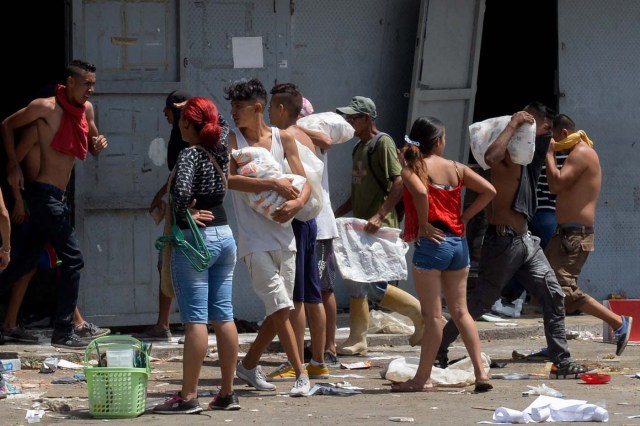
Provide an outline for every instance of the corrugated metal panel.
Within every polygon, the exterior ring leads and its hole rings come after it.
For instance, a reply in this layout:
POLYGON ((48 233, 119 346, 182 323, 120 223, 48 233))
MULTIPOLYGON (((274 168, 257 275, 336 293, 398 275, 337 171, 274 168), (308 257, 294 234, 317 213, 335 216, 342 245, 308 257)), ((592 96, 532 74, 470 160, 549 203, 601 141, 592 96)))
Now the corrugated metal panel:
POLYGON ((638 118, 640 114, 640 89, 636 72, 640 67, 640 3, 632 0, 623 0, 604 2, 593 0, 564 0, 558 2, 559 38, 559 65, 560 111, 572 117, 580 128, 585 130, 594 143, 600 159, 603 175, 603 186, 596 212, 596 250, 590 256, 580 276, 580 286, 599 301, 612 292, 625 291, 630 298, 639 297, 640 264, 637 260, 640 249, 640 175, 637 168, 640 163, 640 142, 638 138, 638 118))

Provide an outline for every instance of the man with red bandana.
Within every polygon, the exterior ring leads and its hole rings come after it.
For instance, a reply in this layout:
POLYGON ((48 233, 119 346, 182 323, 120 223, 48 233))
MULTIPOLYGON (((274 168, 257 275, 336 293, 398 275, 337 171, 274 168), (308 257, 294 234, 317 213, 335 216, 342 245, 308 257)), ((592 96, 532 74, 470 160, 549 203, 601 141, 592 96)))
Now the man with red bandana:
POLYGON ((80 271, 84 265, 81 251, 70 218, 70 213, 65 202, 65 193, 76 159, 86 160, 87 151, 96 156, 108 146, 105 136, 100 135, 96 126, 93 105, 88 101, 93 93, 96 81, 95 66, 83 61, 75 60, 67 67, 65 85, 58 85, 54 96, 36 99, 10 116, 2 122, 2 134, 7 155, 7 180, 13 188, 24 188, 24 177, 17 159, 14 140, 14 130, 33 123, 37 126, 41 156, 41 165, 36 179, 25 188, 24 196, 30 208, 32 224, 20 256, 12 261, 4 274, 5 284, 10 286, 35 266, 41 253, 48 241, 53 246, 61 261, 59 287, 54 318, 54 329, 51 341, 52 346, 67 348, 84 348, 89 343, 78 337, 74 331, 73 317, 78 297, 80 271))

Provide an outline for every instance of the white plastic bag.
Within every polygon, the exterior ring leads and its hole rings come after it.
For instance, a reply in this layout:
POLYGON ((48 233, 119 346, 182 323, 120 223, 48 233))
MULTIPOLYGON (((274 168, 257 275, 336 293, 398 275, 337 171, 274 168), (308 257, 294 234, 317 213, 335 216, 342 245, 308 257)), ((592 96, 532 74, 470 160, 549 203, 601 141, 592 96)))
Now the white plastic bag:
MULTIPOLYGON (((463 387, 471 385, 475 383, 475 377, 472 363, 470 357, 466 357, 461 360, 453 364, 449 365, 445 370, 437 367, 432 367, 431 380, 435 386, 463 387)), ((419 358, 409 357, 400 357, 391 361, 384 372, 383 378, 395 382, 403 382, 414 377, 418 367, 419 362, 419 358)), ((488 355, 483 352, 481 353, 483 368, 488 375, 489 373, 491 361, 488 355)))
POLYGON ((348 217, 336 218, 338 236, 333 242, 335 255, 338 267, 343 278, 358 282, 370 282, 403 280, 407 278, 407 270, 406 253, 409 247, 400 237, 400 229, 385 227, 380 228, 377 233, 373 234, 364 231, 367 220, 348 217))
MULTIPOLYGON (((322 178, 324 170, 324 164, 309 148, 297 141, 296 141, 299 157, 302 163, 306 175, 306 179, 309 183, 311 187, 311 192, 310 197, 305 205, 294 217, 301 221, 307 221, 317 217, 323 207, 324 195, 322 185, 322 178)), ((285 173, 292 173, 287 160, 285 158, 284 167, 285 173)))
POLYGON ((310 130, 320 131, 331 137, 333 144, 339 144, 347 142, 354 137, 354 128, 341 115, 334 112, 324 112, 314 114, 301 118, 297 121, 297 125, 310 130))
MULTIPOLYGON (((301 190, 306 182, 306 178, 300 175, 283 173, 280 166, 267 149, 260 147, 246 147, 239 149, 233 149, 231 154, 238 165, 237 174, 244 176, 262 178, 280 178, 284 177, 290 179, 294 187, 301 190)), ((241 198, 252 208, 266 217, 270 219, 275 210, 287 200, 275 191, 248 192, 237 191, 241 198)), ((289 225, 292 221, 288 221, 280 224, 284 226, 289 225)))
MULTIPOLYGON (((484 160, 484 156, 488 148, 505 128, 511 120, 511 116, 501 116, 474 123, 469 126, 470 140, 470 144, 471 150, 478 164, 485 170, 490 168, 484 160)), ((533 159, 535 148, 536 125, 525 123, 518 128, 509 142, 507 149, 513 162, 522 165, 528 165, 533 159)))

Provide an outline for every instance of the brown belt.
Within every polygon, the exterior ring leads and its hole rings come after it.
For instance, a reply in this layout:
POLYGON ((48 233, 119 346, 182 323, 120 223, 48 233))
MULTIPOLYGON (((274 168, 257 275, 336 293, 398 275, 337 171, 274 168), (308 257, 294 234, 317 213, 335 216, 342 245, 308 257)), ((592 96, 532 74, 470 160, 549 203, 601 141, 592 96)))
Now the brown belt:
POLYGON ((556 233, 561 234, 594 234, 594 226, 589 226, 574 224, 559 224, 556 229, 556 233))

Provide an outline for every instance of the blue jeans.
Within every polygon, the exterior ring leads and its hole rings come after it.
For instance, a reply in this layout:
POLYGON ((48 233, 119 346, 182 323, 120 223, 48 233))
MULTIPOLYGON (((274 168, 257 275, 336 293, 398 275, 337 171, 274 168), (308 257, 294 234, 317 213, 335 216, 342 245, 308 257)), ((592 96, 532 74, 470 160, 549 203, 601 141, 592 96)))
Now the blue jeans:
MULTIPOLYGON (((514 277, 523 284, 524 288, 542 303, 544 330, 550 357, 553 362, 560 365, 571 360, 566 339, 565 324, 564 294, 548 261, 540 247, 539 238, 527 233, 518 237, 485 235, 482 247, 480 264, 476 286, 467 296, 468 311, 475 320, 490 311, 492 305, 499 297, 504 286, 514 277)), ((439 354, 447 354, 449 345, 458 337, 459 332, 454 322, 450 319, 444 327, 439 354)))
MULTIPOLYGON (((236 262, 236 245, 231 228, 227 225, 199 228, 208 249, 213 256, 208 268, 201 272, 196 270, 185 255, 179 250, 172 250, 171 265, 171 272, 176 299, 179 306, 182 323, 208 323, 214 321, 226 322, 233 321, 232 288, 234 271, 236 262)), ((193 245, 193 235, 189 229, 183 230, 185 239, 193 245)))
POLYGON ((3 280, 8 286, 12 286, 15 282, 35 267, 47 243, 53 246, 60 262, 58 288, 54 318, 54 337, 70 334, 73 330, 73 318, 78 299, 80 272, 84 265, 83 258, 74 228, 71 224, 69 208, 65 203, 65 195, 64 191, 52 185, 38 182, 31 182, 24 193, 25 200, 30 210, 30 225, 21 250, 18 256, 11 260, 3 275, 3 280))
POLYGON ((529 228, 532 233, 540 238, 540 247, 544 250, 555 232, 557 224, 554 210, 538 209, 529 223, 529 228))

